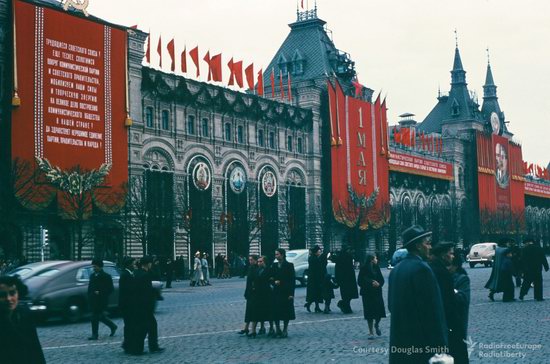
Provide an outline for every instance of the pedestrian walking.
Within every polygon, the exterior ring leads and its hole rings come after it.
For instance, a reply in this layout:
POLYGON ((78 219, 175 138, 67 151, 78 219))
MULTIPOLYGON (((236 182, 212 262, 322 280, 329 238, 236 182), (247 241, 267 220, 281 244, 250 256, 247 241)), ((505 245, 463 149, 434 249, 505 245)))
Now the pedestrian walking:
POLYGON ((172 261, 172 258, 168 258, 167 260, 166 258, 166 288, 172 288, 172 280, 174 280, 174 275, 175 265, 176 265, 174 261, 172 261))
POLYGON ((153 258, 146 256, 140 260, 141 267, 135 272, 136 306, 136 314, 139 319, 138 324, 138 334, 139 339, 137 351, 142 353, 144 344, 145 337, 147 337, 149 350, 150 353, 159 353, 164 351, 164 348, 159 347, 158 340, 158 325, 154 314, 156 302, 156 293, 153 288, 152 283, 152 274, 151 270, 153 263, 153 258))
POLYGON ((224 279, 228 278, 231 278, 231 269, 228 257, 226 255, 223 259, 223 267, 222 278, 224 279))
POLYGON ((431 231, 425 231, 421 226, 414 225, 404 231, 402 235, 403 247, 407 249, 408 253, 400 263, 392 269, 389 277, 388 298, 388 308, 391 313, 390 320, 390 337, 389 360, 390 364, 408 364, 427 363, 433 354, 446 352, 448 343, 447 327, 440 290, 436 279, 430 267, 426 262, 430 254, 431 246, 431 231))
POLYGON ((272 288, 270 284, 270 271, 267 265, 267 256, 260 256, 257 261, 257 272, 253 284, 253 288, 251 296, 253 303, 253 312, 252 321, 253 332, 256 332, 256 327, 257 323, 260 323, 260 328, 258 335, 266 335, 265 322, 269 322, 269 327, 270 325, 268 336, 271 337, 275 334, 273 318, 273 309, 272 305, 273 299, 273 295, 272 288))
POLYGON ((335 275, 336 281, 340 289, 341 300, 336 304, 344 314, 349 314, 353 313, 350 303, 352 299, 355 299, 359 297, 352 253, 347 246, 343 246, 340 252, 336 257, 335 266, 335 275))
POLYGON ((215 272, 216 278, 221 279, 222 277, 221 278, 223 271, 224 263, 224 259, 221 253, 218 253, 215 258, 215 272))
POLYGON ((193 274, 190 284, 192 286, 197 286, 202 285, 203 279, 204 281, 202 270, 202 265, 201 258, 200 260, 201 255, 200 251, 197 251, 194 257, 193 274))
POLYGON ((99 321, 103 323, 110 328, 110 337, 114 336, 118 327, 105 314, 108 304, 108 299, 114 290, 112 278, 109 274, 103 271, 104 262, 100 259, 92 259, 93 272, 90 277, 88 288, 88 297, 89 305, 92 315, 91 323, 92 331, 92 335, 87 339, 92 340, 98 340, 99 321))
POLYGON ((508 241, 504 239, 499 242, 497 247, 495 253, 493 261, 491 275, 485 286, 486 289, 489 289, 489 296, 488 296, 491 301, 494 301, 494 294, 496 293, 503 292, 502 285, 502 280, 500 277, 501 267, 503 255, 507 248, 508 241))
POLYGON ((203 252, 201 260, 201 266, 203 278, 203 285, 211 285, 209 281, 210 280, 209 267, 208 258, 208 254, 203 252))
POLYGON ((44 364, 45 360, 39 338, 29 310, 26 305, 19 305, 19 299, 27 294, 27 288, 22 282, 18 276, 0 276, 0 341, 2 348, 0 351, 0 362, 6 364, 44 364))
MULTIPOLYGON (((461 335, 453 335, 451 339, 458 340, 464 344, 464 340, 466 340, 468 335, 468 323, 470 299, 470 280, 467 273, 462 266, 463 262, 462 255, 455 254, 450 266, 448 268, 453 278, 453 282, 459 323, 461 326, 461 335)), ((456 364, 463 363, 469 363, 467 348, 464 348, 467 350, 455 351, 453 357, 456 364)), ((449 342, 450 346, 452 347, 454 343, 449 342)))
POLYGON ((311 312, 310 305, 315 302, 315 312, 323 312, 318 305, 323 302, 323 288, 324 278, 326 274, 327 258, 327 254, 323 253, 321 248, 316 244, 310 251, 310 254, 308 260, 308 274, 306 296, 306 302, 304 306, 308 312, 311 312))
POLYGON ((385 282, 379 266, 377 257, 370 254, 366 256, 365 261, 360 270, 358 277, 358 282, 360 289, 360 294, 362 298, 364 317, 368 321, 369 334, 368 339, 374 339, 374 328, 378 336, 383 335, 379 326, 381 319, 386 317, 384 302, 382 292, 382 288, 385 282))
POLYGON ((503 254, 500 271, 501 289, 503 293, 503 302, 510 302, 515 301, 515 294, 514 277, 515 273, 513 259, 513 252, 511 248, 507 248, 503 254))
POLYGON ((534 286, 534 298, 538 301, 543 301, 543 282, 542 271, 543 267, 546 272, 549 270, 548 262, 541 247, 536 243, 535 243, 533 238, 527 237, 524 242, 525 246, 521 254, 521 262, 524 273, 524 281, 520 291, 519 298, 522 300, 529 290, 532 283, 534 286))
POLYGON ((453 357, 467 358, 467 347, 463 340, 465 337, 463 330, 463 325, 460 319, 460 313, 459 309, 458 298, 455 291, 453 278, 449 268, 455 258, 454 251, 454 244, 450 242, 443 242, 441 241, 436 244, 432 244, 431 258, 430 265, 438 283, 441 294, 448 330, 449 354, 453 357))
POLYGON ((288 322, 295 319, 294 301, 295 281, 295 276, 294 265, 286 260, 286 251, 281 248, 275 250, 276 262, 273 263, 271 269, 271 283, 273 287, 273 317, 276 328, 276 336, 282 338, 288 337, 288 322), (283 320, 283 329, 281 332, 280 323, 283 320))
MULTIPOLYGON (((238 332, 239 335, 249 335, 249 330, 252 319, 253 314, 252 312, 254 308, 252 299, 253 283, 256 277, 257 263, 257 255, 249 255, 249 268, 246 280, 246 285, 244 295, 246 301, 245 312, 245 325, 243 329, 238 332)), ((255 328, 254 330, 254 336, 256 336, 255 328)))
POLYGON ((340 287, 335 283, 334 279, 330 273, 326 273, 324 278, 323 285, 323 291, 322 295, 324 302, 324 309, 323 311, 326 315, 333 311, 330 310, 331 301, 335 298, 334 291, 336 289, 340 287))
POLYGON ((137 355, 143 354, 138 349, 136 333, 138 329, 138 318, 136 317, 135 304, 136 295, 134 271, 135 266, 133 258, 125 257, 122 264, 123 266, 119 281, 119 310, 122 316, 124 324, 123 334, 124 334, 123 342, 122 346, 126 354, 137 355))

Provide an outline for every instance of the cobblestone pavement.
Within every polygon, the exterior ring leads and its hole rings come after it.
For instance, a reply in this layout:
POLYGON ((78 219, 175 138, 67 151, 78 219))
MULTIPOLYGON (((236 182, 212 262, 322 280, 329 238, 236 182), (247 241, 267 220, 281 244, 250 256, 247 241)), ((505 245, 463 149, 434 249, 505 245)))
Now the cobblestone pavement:
MULTIPOLYGON (((342 315, 335 306, 335 300, 332 314, 307 313, 303 307, 305 300, 305 288, 297 288, 295 304, 297 319, 290 324, 288 339, 248 338, 239 336, 236 332, 242 328, 244 312, 244 279, 234 278, 226 280, 213 280, 213 285, 205 287, 189 287, 187 282, 176 282, 172 288, 164 291, 165 300, 159 303, 157 317, 159 328, 160 344, 167 350, 160 354, 147 354, 141 357, 127 357, 120 347, 122 336, 122 320, 118 317, 114 320, 120 327, 115 337, 108 338, 108 328, 100 326, 100 340, 93 344, 86 340, 90 333, 90 322, 72 324, 51 322, 39 327, 39 335, 48 363, 246 363, 387 363, 389 316, 381 322, 382 336, 372 341, 367 340, 367 324, 362 315, 361 300, 352 300, 353 315, 342 315)), ((490 302, 483 286, 490 273, 490 268, 467 269, 472 282, 469 333, 473 342, 471 358, 471 363, 550 363, 550 273, 544 273, 544 289, 546 302, 534 302, 531 290, 525 300, 510 303, 490 302)), ((387 279, 388 269, 382 269, 387 279)), ((383 298, 387 297, 387 286, 383 298)))

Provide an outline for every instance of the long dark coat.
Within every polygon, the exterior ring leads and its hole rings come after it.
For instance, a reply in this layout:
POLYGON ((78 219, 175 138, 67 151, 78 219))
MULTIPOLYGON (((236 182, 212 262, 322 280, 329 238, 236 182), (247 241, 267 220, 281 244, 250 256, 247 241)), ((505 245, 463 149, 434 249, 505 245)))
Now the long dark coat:
POLYGON ((386 317, 385 308, 382 292, 382 288, 385 282, 379 266, 377 265, 369 266, 365 265, 361 267, 358 277, 358 282, 360 289, 360 294, 362 297, 364 317, 366 319, 377 319, 386 317), (372 282, 376 281, 381 285, 378 287, 373 287, 372 282))
POLYGON ((490 290, 494 292, 503 292, 502 281, 500 278, 500 272, 504 253, 508 249, 503 247, 497 247, 495 253, 494 260, 492 265, 492 269, 490 277, 485 286, 485 288, 490 290))
POLYGON ((114 290, 112 278, 109 274, 102 270, 96 273, 95 272, 91 274, 88 289, 88 294, 90 307, 92 311, 98 311, 105 310, 108 305, 108 299, 110 295, 114 290), (94 293, 99 290, 99 295, 94 293))
POLYGON ((425 351, 412 353, 412 355, 396 352, 401 348, 424 348, 428 346, 432 348, 438 348, 446 347, 448 343, 448 333, 441 295, 437 281, 430 267, 419 256, 408 254, 391 272, 389 277, 388 298, 388 308, 391 313, 390 336, 390 363, 409 363, 413 364, 426 363, 433 354, 425 351))
POLYGON ((142 269, 137 269, 134 274, 135 278, 135 291, 136 289, 135 304, 137 314, 153 314, 155 310, 156 298, 156 294, 153 288, 152 283, 152 274, 150 271, 146 271, 142 269))
POLYGON ((251 289, 250 289, 248 301, 251 305, 252 309, 250 313, 250 318, 252 322, 257 322, 272 321, 273 314, 272 313, 273 308, 272 304, 273 298, 273 294, 270 282, 270 272, 268 268, 263 268, 257 267, 254 277, 251 283, 251 289))
POLYGON ((464 341, 467 337, 468 320, 470 299, 470 280, 465 270, 461 268, 453 274, 454 288, 458 291, 455 296, 457 305, 458 315, 459 321, 461 325, 462 337, 455 335, 450 335, 450 348, 459 348, 452 354, 456 364, 465 363, 469 363, 468 354, 464 341))
POLYGON ((27 308, 19 307, 12 313, 11 317, 2 314, 0 318, 0 341, 1 345, 0 362, 6 364, 40 364, 45 363, 45 359, 43 353, 36 329, 27 308))
POLYGON ((254 306, 253 302, 251 299, 253 289, 253 281, 255 280, 257 273, 257 265, 253 265, 248 267, 246 282, 246 286, 244 296, 246 300, 245 317, 244 322, 251 322, 255 320, 253 320, 254 312, 253 314, 254 306))
POLYGON ((468 361, 467 350, 466 345, 463 340, 466 339, 466 334, 463 330, 464 326, 460 318, 461 311, 458 297, 454 291, 454 281, 452 275, 441 260, 435 259, 430 265, 438 283, 441 293, 446 320, 449 331, 449 354, 455 358, 460 358, 460 360, 455 359, 455 364, 460 364, 468 361))
POLYGON ((326 268, 327 264, 327 255, 328 254, 324 253, 319 256, 313 254, 309 256, 308 261, 308 277, 306 297, 306 301, 310 303, 314 302, 319 303, 323 302, 323 288, 324 278, 327 272, 326 268))
POLYGON ((132 309, 136 293, 135 290, 135 279, 133 273, 126 269, 122 270, 119 282, 119 309, 123 316, 130 313, 132 309))
POLYGON ((548 262, 541 247, 533 244, 530 244, 525 246, 522 250, 521 255, 521 263, 523 271, 527 276, 533 277, 541 273, 543 268, 547 271, 549 270, 548 262))
POLYGON ((278 262, 273 263, 271 267, 271 283, 273 286, 273 320, 295 320, 294 300, 289 300, 289 295, 294 297, 295 285, 295 276, 294 265, 284 260, 279 268, 278 262), (279 285, 275 285, 275 281, 280 281, 279 285))
POLYGON ((335 275, 336 281, 340 288, 340 292, 342 300, 349 300, 354 299, 359 297, 358 292, 356 279, 352 256, 347 252, 342 252, 335 258, 335 275))

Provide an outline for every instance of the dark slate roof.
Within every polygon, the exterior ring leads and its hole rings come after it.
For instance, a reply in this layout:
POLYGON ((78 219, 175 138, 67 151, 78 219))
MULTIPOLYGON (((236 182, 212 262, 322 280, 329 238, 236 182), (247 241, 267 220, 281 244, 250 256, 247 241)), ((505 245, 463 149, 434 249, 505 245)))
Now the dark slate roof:
POLYGON ((501 122, 501 127, 503 128, 503 132, 509 132, 504 122, 505 120, 505 116, 501 109, 498 101, 497 90, 492 73, 491 65, 489 63, 487 69, 485 85, 483 86, 484 92, 483 104, 481 109, 482 115, 484 120, 488 123, 490 122, 490 117, 493 112, 497 113, 501 122))
POLYGON ((438 102, 432 110, 418 127, 419 131, 441 133, 443 124, 452 122, 465 121, 476 121, 481 122, 483 121, 479 110, 479 106, 477 100, 473 99, 467 87, 465 76, 466 72, 464 71, 459 50, 457 47, 455 51, 451 81, 451 89, 448 95, 438 96, 438 102))

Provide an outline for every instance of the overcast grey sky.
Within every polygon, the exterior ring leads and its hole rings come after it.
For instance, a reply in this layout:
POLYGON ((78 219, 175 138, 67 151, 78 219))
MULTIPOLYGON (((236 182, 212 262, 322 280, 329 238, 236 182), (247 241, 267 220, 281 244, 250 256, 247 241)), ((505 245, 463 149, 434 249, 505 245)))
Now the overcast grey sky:
MULTIPOLYGON (((550 161, 550 0, 317 0, 318 14, 332 31, 335 44, 338 48, 349 53, 355 62, 360 81, 377 92, 388 93, 389 124, 397 123, 399 113, 412 112, 420 122, 435 105, 439 85, 443 93, 448 91, 455 45, 454 29, 458 29, 458 40, 469 89, 476 91, 481 101, 487 62, 486 47, 490 48, 491 64, 501 107, 505 113, 509 129, 522 144, 524 160, 545 165, 550 161)), ((176 37, 176 54, 186 45, 188 50, 198 44, 201 56, 208 50, 212 53, 223 52, 225 65, 232 56, 244 60, 245 65, 253 61, 257 69, 267 65, 289 32, 288 24, 296 20, 297 0, 90 0, 89 13, 115 23, 130 26, 136 24, 141 29, 152 34, 152 64, 156 65, 156 43, 161 33, 164 46, 172 37, 176 37)), ((164 69, 169 69, 168 56, 165 52, 164 69)), ((315 0, 304 0, 312 8, 315 0)))

